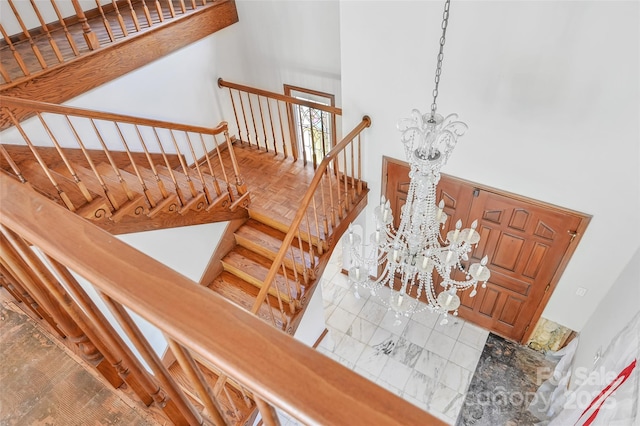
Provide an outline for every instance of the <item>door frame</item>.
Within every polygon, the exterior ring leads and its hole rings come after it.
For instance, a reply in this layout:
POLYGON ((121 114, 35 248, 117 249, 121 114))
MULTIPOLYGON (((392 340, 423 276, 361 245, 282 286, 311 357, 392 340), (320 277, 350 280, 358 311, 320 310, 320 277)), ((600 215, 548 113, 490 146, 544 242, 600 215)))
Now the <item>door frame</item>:
MULTIPOLYGON (((576 232, 575 238, 571 241, 560 262, 551 280, 532 317, 531 321, 527 327, 519 343, 526 344, 529 340, 546 306, 569 262, 593 216, 588 214, 521 195, 460 178, 442 172, 441 175, 449 179, 492 193, 518 201, 522 201, 549 210, 577 216, 580 220, 576 232)), ((407 167, 409 167, 409 162, 386 156, 383 156, 381 183, 381 196, 384 192, 385 197, 389 198, 386 193, 388 177, 388 165, 392 163, 407 167)))

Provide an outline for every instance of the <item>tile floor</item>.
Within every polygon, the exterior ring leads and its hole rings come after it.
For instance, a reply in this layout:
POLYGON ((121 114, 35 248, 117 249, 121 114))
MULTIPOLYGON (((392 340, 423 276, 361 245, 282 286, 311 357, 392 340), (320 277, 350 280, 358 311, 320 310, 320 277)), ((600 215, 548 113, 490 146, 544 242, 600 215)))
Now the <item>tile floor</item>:
MULTIPOLYGON (((356 297, 345 276, 341 273, 342 257, 341 250, 337 247, 321 281, 323 295, 326 326, 329 332, 318 347, 319 351, 451 425, 455 423, 465 398, 466 393, 489 333, 480 327, 451 316, 448 324, 440 325, 439 316, 428 311, 414 314, 411 318, 402 318, 399 325, 392 313, 366 291, 360 291, 360 298, 356 297)), ((283 417, 282 422, 283 426, 297 425, 293 420, 283 417)))

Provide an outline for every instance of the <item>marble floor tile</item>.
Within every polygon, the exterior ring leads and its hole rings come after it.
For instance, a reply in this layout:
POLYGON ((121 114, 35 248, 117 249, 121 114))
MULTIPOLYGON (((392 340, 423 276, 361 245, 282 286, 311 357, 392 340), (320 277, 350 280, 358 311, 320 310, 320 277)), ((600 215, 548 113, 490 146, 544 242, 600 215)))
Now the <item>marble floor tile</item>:
POLYGON ((333 330, 328 330, 328 332, 322 340, 318 346, 318 347, 326 350, 330 352, 334 351, 337 345, 343 337, 345 333, 342 333, 332 329, 333 330))
POLYGON ((354 365, 359 358, 362 352, 366 345, 350 336, 345 335, 342 339, 336 346, 335 350, 333 352, 338 356, 344 359, 351 364, 354 365))
POLYGON ((471 372, 475 371, 479 361, 482 351, 474 348, 458 340, 455 344, 449 360, 454 363, 471 372))
POLYGON ((392 311, 387 311, 385 315, 380 323, 380 326, 392 332, 392 333, 400 335, 404 330, 409 320, 409 318, 402 316, 398 316, 392 311))
POLYGON ((349 328, 345 334, 354 338, 363 343, 368 343, 373 335, 378 326, 358 316, 353 321, 349 328))
POLYGON ((415 344, 421 347, 424 347, 431 333, 432 329, 412 319, 410 319, 407 324, 407 325, 402 334, 402 337, 415 344))
POLYGON ((378 381, 383 381, 389 384, 401 392, 404 388, 413 370, 413 369, 392 358, 389 358, 378 378, 378 381))
POLYGON ((361 311, 360 317, 367 320, 372 323, 379 324, 387 313, 387 309, 381 305, 375 302, 374 298, 370 298, 365 304, 365 305, 361 311))
POLYGON ((338 306, 335 309, 328 319, 326 324, 332 327, 343 333, 346 333, 356 316, 356 315, 348 312, 342 308, 338 306))
POLYGON ((425 349, 426 349, 446 359, 448 359, 455 344, 456 340, 443 334, 441 331, 434 329, 425 345, 425 349))
POLYGON ((486 343, 487 339, 489 335, 489 331, 485 330, 480 327, 475 325, 468 322, 465 322, 459 335, 458 340, 476 349, 481 350, 483 349, 486 343))
MULTIPOLYGON (((466 321, 451 315, 448 315, 448 323, 444 325, 438 325, 433 328, 447 336, 457 340, 462 329, 466 321)), ((440 321, 444 318, 440 315, 438 324, 440 324, 440 321)))
POLYGON ((472 375, 472 372, 461 367, 456 364, 449 361, 445 367, 439 380, 439 382, 461 394, 465 394, 469 386, 472 375))
POLYGON ((435 380, 439 379, 447 363, 447 359, 425 349, 424 349, 421 354, 417 361, 415 366, 415 370, 435 380))
POLYGON ((399 337, 398 335, 395 335, 391 332, 381 327, 377 327, 371 338, 367 344, 377 350, 381 351, 388 355, 391 353, 399 337))
POLYGON ((370 346, 365 347, 356 363, 356 370, 362 370, 375 379, 377 379, 381 373, 389 358, 389 355, 370 346))
POLYGON ((404 395, 411 398, 415 401, 414 404, 419 406, 425 410, 427 404, 431 399, 434 392, 437 387, 437 379, 435 379, 414 369, 406 382, 404 389, 404 395))
POLYGON ((439 314, 434 313, 426 309, 422 311, 414 313, 412 317, 413 320, 429 328, 434 328, 439 322, 439 314))
POLYGON ((347 290, 337 305, 342 308, 351 313, 357 316, 369 299, 362 296, 357 296, 352 290, 347 290))
POLYGON ((448 422, 456 421, 455 420, 464 401, 463 395, 456 391, 441 384, 435 391, 429 403, 428 408, 430 412, 443 414, 448 422))
POLYGON ((402 337, 400 337, 396 343, 393 349, 390 354, 390 357, 408 367, 413 368, 415 365, 423 350, 423 348, 409 341, 402 337))

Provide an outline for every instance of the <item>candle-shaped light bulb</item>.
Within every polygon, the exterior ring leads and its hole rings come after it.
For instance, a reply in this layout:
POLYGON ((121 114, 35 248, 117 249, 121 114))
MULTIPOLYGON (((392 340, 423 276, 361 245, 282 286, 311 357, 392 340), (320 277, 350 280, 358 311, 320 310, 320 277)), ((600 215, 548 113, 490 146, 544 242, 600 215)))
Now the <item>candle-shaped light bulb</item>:
POLYGON ((382 195, 380 201, 380 205, 382 206, 386 205, 385 204, 386 199, 384 195, 382 195))
POLYGON ((422 262, 422 269, 426 270, 428 265, 429 259, 427 256, 424 256, 422 262))
POLYGON ((478 267, 476 274, 477 277, 480 277, 481 272, 482 273, 488 262, 488 257, 486 254, 481 260, 480 264, 478 267))
POLYGON ((400 250, 398 246, 394 246, 392 254, 392 258, 394 262, 397 262, 400 256, 400 250))
POLYGON ((444 202, 445 201, 441 200, 438 205, 438 209, 436 213, 436 221, 439 222, 442 217, 444 206, 444 202))
POLYGON ((451 260, 453 255, 453 251, 452 250, 448 250, 447 253, 445 260, 445 264, 446 263, 448 264, 451 260))
POLYGON ((355 274, 356 280, 359 280, 360 278, 360 266, 356 266, 355 270, 355 274))
POLYGON ((474 220, 471 225, 471 227, 468 234, 467 240, 471 240, 472 236, 473 237, 475 230, 477 226, 477 220, 474 220))
POLYGON ((350 245, 353 245, 354 239, 353 229, 352 224, 349 224, 348 231, 348 241, 350 245))
POLYGON ((452 239, 452 243, 453 243, 457 242, 460 232, 461 226, 462 228, 462 223, 460 219, 456 222, 456 228, 452 239))
POLYGON ((451 302, 453 299, 453 295, 449 292, 448 292, 445 304, 445 308, 446 307, 450 306, 451 302))
POLYGON ((480 264, 483 266, 486 266, 488 262, 488 257, 486 254, 481 260, 480 264))
POLYGON ((401 305, 403 301, 403 297, 404 296, 400 295, 398 297, 398 306, 402 306, 401 305))

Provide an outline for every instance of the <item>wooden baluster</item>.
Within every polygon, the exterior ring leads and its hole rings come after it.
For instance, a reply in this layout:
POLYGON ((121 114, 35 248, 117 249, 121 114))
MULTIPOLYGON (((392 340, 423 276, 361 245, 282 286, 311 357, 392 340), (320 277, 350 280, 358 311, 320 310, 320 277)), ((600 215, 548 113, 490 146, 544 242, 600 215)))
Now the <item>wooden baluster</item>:
POLYGON ((242 98, 242 92, 238 91, 240 102, 241 109, 243 117, 243 121, 244 121, 247 138, 247 142, 250 146, 251 145, 250 132, 249 134, 248 122, 246 116, 243 99, 242 98))
POLYGON ((43 69, 47 69, 47 65, 45 60, 37 46, 35 42, 24 23, 21 17, 12 0, 8 0, 8 3, 10 6, 18 23, 21 28, 24 35, 29 42, 32 50, 40 65, 43 69))
POLYGON ((33 9, 40 23, 42 29, 45 33, 50 45, 55 53, 56 57, 60 63, 65 62, 60 51, 47 26, 45 21, 42 16, 34 0, 30 0, 33 9))
POLYGON ((193 358, 185 348, 167 335, 165 337, 171 350, 182 369, 185 372, 191 383, 195 388, 212 422, 217 426, 226 426, 226 422, 223 417, 221 408, 217 403, 217 401, 211 398, 213 394, 200 369, 193 358))
POLYGON ((21 183, 27 183, 26 179, 21 172, 21 171, 17 165, 13 160, 2 144, 0 144, 0 152, 7 161, 12 170, 18 178, 19 179, 21 183))
POLYGON ((358 148, 357 153, 358 151, 357 172, 357 177, 358 181, 357 190, 359 196, 362 192, 363 188, 362 177, 362 155, 361 136, 359 133, 357 138, 358 144, 358 148))
POLYGON ((251 95, 249 92, 247 95, 249 108, 249 112, 251 117, 254 133, 255 138, 256 142, 256 146, 259 148, 260 147, 256 124, 255 121, 255 115, 253 111, 253 108, 251 100, 251 95))
MULTIPOLYGON (((14 58, 18 64, 21 70, 25 76, 29 76, 31 74, 23 60, 20 54, 15 48, 9 36, 4 29, 4 28, 0 23, 0 31, 12 54, 14 58)), ((12 81, 9 79, 3 75, 3 78, 8 81, 12 81)))
MULTIPOLYGON (((300 129, 300 144, 302 148, 303 160, 303 165, 306 166, 307 162, 306 147, 304 139, 304 130, 303 126, 302 109, 300 106, 297 106, 298 116, 298 121, 300 129)), ((314 167, 315 169, 315 164, 314 167)))
POLYGON ((298 158, 299 152, 297 144, 297 139, 295 127, 294 111, 295 107, 293 103, 286 101, 286 107, 287 119, 289 130, 289 149, 290 147, 293 162, 296 162, 298 158))
POLYGON ((202 417, 179 388, 177 384, 162 363, 162 362, 151 346, 123 306, 112 299, 106 294, 99 292, 109 308, 140 353, 147 364, 153 371, 155 376, 161 384, 165 391, 173 401, 184 418, 189 425, 201 425, 204 423, 202 417))
POLYGON ((330 216, 332 228, 335 228, 336 224, 336 211, 334 202, 333 189, 332 181, 331 177, 333 173, 330 165, 329 165, 322 179, 327 178, 329 182, 328 185, 328 189, 330 201, 330 216))
POLYGON ((267 108, 272 136, 274 152, 274 156, 278 154, 277 147, 277 145, 273 123, 273 118, 271 109, 270 104, 270 100, 267 96, 266 100, 267 104, 267 108))
POLYGON ((265 125, 263 111, 259 94, 257 97, 258 103, 261 122, 262 126, 266 152, 269 152, 268 141, 266 133, 266 129, 265 125))
POLYGON ((78 176, 70 162, 67 158, 57 140, 44 119, 40 113, 36 111, 36 114, 52 142, 54 146, 74 180, 76 184, 87 201, 87 202, 91 202, 93 199, 88 189, 78 176))
POLYGON ((5 266, 1 258, 0 261, 0 273, 10 286, 6 287, 14 296, 18 301, 24 303, 37 317, 41 318, 49 324, 54 332, 62 339, 66 338, 65 333, 59 328, 54 319, 50 316, 48 312, 41 307, 31 296, 28 291, 26 291, 20 282, 5 266))
POLYGON ((164 22, 165 18, 164 17, 162 8, 159 0, 155 0, 155 5, 156 11, 158 15, 159 19, 160 22, 164 22))
MULTIPOLYGON (((282 151, 285 159, 288 157, 286 143, 285 135, 282 117, 281 113, 280 102, 276 100, 277 110, 278 108, 278 113, 280 128, 280 132, 282 140, 282 151)), ((286 102, 285 104, 285 109, 286 107, 286 102)))
POLYGON ((327 153, 325 137, 324 118, 324 111, 320 111, 320 115, 321 133, 322 149, 322 153, 323 159, 327 153))
POLYGON ((89 50, 94 50, 100 47, 98 39, 94 31, 92 31, 87 19, 81 6, 78 0, 71 0, 73 5, 76 12, 76 16, 81 24, 84 38, 89 50))
MULTIPOLYGON (((209 170, 210 175, 214 178, 213 182, 214 186, 214 189, 218 198, 222 193, 213 168, 211 163, 210 156, 208 152, 204 138, 202 133, 199 134, 203 151, 205 153, 205 157, 209 170)), ((215 138, 213 143, 216 143, 215 138)))
POLYGON ((348 210, 352 202, 352 200, 350 196, 350 192, 348 188, 348 166, 347 151, 346 147, 342 150, 343 154, 344 168, 342 179, 344 180, 345 202, 345 215, 348 210))
POLYGON ((201 182, 206 201, 209 204, 211 204, 213 200, 210 193, 199 164, 189 135, 189 132, 185 131, 186 141, 187 139, 188 144, 193 160, 194 165, 199 178, 201 182))
POLYGON ((146 1, 144 0, 140 0, 142 1, 143 11, 147 22, 149 27, 153 26, 153 22, 151 18, 150 12, 146 4, 146 1))
POLYGON ((63 16, 62 16, 58 7, 55 0, 50 0, 52 6, 58 18, 58 21, 62 27, 66 38, 75 56, 79 56, 79 52, 76 45, 74 40, 67 27, 63 16))
POLYGON ((179 0, 179 2, 182 14, 186 13, 186 7, 184 1, 185 0, 179 0))
POLYGON ((122 32, 123 32, 123 36, 126 37, 128 36, 128 32, 123 18, 119 10, 116 0, 112 0, 112 5, 116 14, 117 19, 122 32))
POLYGON ((261 303, 265 303, 267 308, 268 313, 269 312, 273 327, 277 327, 277 322, 273 313, 273 308, 270 304, 269 299, 269 295, 267 294, 261 303))
POLYGON ((173 0, 167 0, 168 5, 170 13, 171 18, 174 18, 176 15, 175 10, 173 4, 173 0))
POLYGON ((5 83, 10 83, 12 80, 10 76, 3 65, 0 62, 0 77, 1 75, 5 83))
POLYGON ((96 5, 99 12, 102 18, 103 22, 103 24, 111 42, 115 41, 115 38, 111 28, 111 26, 106 16, 101 3, 100 0, 95 0, 96 5))
POLYGON ((351 178, 351 187, 350 189, 352 204, 355 203, 356 192, 355 175, 355 156, 354 152, 355 146, 354 148, 355 143, 353 139, 350 144, 351 168, 350 176, 351 178))
MULTIPOLYGON (((28 265, 36 274, 46 290, 66 313, 78 326, 104 357, 111 365, 123 381, 135 386, 134 389, 143 402, 148 406, 153 402, 150 393, 144 391, 138 386, 136 381, 130 381, 128 368, 122 365, 123 360, 116 355, 125 343, 120 340, 120 346, 115 346, 106 342, 110 341, 108 334, 103 333, 106 324, 108 324, 104 318, 102 323, 89 320, 87 308, 97 312, 98 308, 94 304, 86 305, 84 312, 77 303, 81 302, 77 299, 71 299, 66 290, 49 271, 35 254, 23 240, 15 234, 8 230, 2 231, 28 265)), ((65 282, 81 289, 82 300, 90 300, 70 273, 65 267, 56 262, 56 268, 54 269, 65 282)), ((47 259, 52 259, 45 255, 47 259)))
POLYGON ((160 176, 147 148, 146 144, 143 138, 138 125, 134 123, 134 127, 143 150, 150 168, 153 174, 160 192, 163 199, 168 199, 169 195, 160 176))
POLYGON ((332 188, 336 188, 337 216, 338 220, 342 218, 342 207, 343 203, 342 200, 340 183, 339 178, 339 162, 336 155, 336 159, 332 162, 333 168, 332 173, 329 174, 335 179, 335 185, 331 184, 332 188))
POLYGON ((226 188, 230 198, 232 202, 234 201, 235 197, 233 193, 230 181, 229 181, 223 161, 221 153, 218 142, 217 141, 216 135, 213 135, 215 148, 216 149, 220 165, 223 175, 224 180, 226 184, 226 188))
POLYGON ((96 125, 94 119, 90 118, 91 123, 95 133, 110 164, 122 188, 127 196, 128 200, 133 200, 135 197, 133 193, 128 186, 128 185, 122 176, 119 168, 116 164, 108 148, 105 143, 103 138, 96 125))
POLYGON ((192 10, 195 10, 197 7, 196 2, 195 0, 191 0, 192 10))
MULTIPOLYGON (((321 237, 321 233, 319 225, 318 215, 315 197, 312 197, 312 207, 315 224, 316 228, 317 236, 317 249, 320 256, 323 252, 323 246, 321 237)), ((315 257, 311 256, 311 262, 312 266, 315 266, 315 257)), ((329 234, 325 234, 324 237, 326 240, 329 234)))
POLYGON ((324 175, 322 179, 321 179, 319 184, 320 188, 321 199, 322 211, 322 220, 325 238, 329 235, 328 218, 326 206, 324 182, 324 175))
POLYGON ((128 145, 120 127, 117 122, 113 122, 116 128, 122 142, 131 164, 133 168, 146 200, 151 208, 154 208, 157 204, 151 193, 150 193, 134 159, 129 149, 128 145))
POLYGON ((192 198, 197 197, 197 192, 194 184, 191 179, 188 168, 184 160, 184 157, 180 151, 177 141, 173 132, 173 130, 169 129, 170 134, 177 154, 184 174, 188 183, 190 191, 192 198))
POLYGON ((171 179, 174 185, 174 188, 178 197, 181 206, 184 206, 186 204, 186 200, 182 191, 178 183, 176 178, 172 167, 168 159, 162 143, 156 128, 154 126, 153 129, 156 138, 157 144, 160 150, 171 179))
MULTIPOLYGON (((289 300, 289 308, 291 313, 294 313, 296 308, 294 301, 292 297, 290 283, 289 285, 289 280, 285 264, 283 263, 281 264, 283 276, 285 280, 286 289, 289 300)), ((283 303, 281 299, 280 292, 276 285, 274 285, 276 290, 277 298, 283 323, 287 322, 286 321, 286 317, 284 313, 283 303)), ((296 268, 295 263, 295 259, 293 259, 294 269, 296 268)))
POLYGON ((138 33, 141 29, 136 12, 131 1, 132 0, 127 0, 127 3, 129 7, 131 16, 134 24, 134 27, 138 33))
POLYGON ((5 267, 20 281, 30 294, 51 316, 70 341, 79 348, 82 356, 89 364, 95 367, 114 388, 121 386, 123 382, 113 367, 104 362, 103 355, 80 327, 45 289, 45 281, 54 281, 55 277, 39 262, 35 262, 35 253, 28 247, 21 252, 16 240, 8 229, 0 224, 0 232, 2 236, 0 240, 0 250, 2 261, 5 267))
POLYGON ((276 412, 275 408, 256 395, 254 393, 254 400, 259 410, 263 422, 265 426, 280 426, 280 422, 276 412))
POLYGON ((120 375, 148 407, 154 400, 160 407, 165 407, 168 402, 165 394, 149 375, 144 367, 121 337, 115 330, 104 315, 65 266, 46 254, 45 258, 60 279, 64 281, 65 287, 71 294, 78 305, 87 316, 100 335, 99 340, 113 352, 113 362, 120 375))
POLYGON ((239 137, 241 143, 243 143, 241 135, 240 125, 233 95, 231 88, 229 88, 229 94, 231 101, 237 128, 238 130, 238 139, 239 137))
MULTIPOLYGON (((310 278, 314 278, 313 275, 313 267, 315 266, 315 262, 314 257, 315 259, 313 236, 310 230, 312 230, 311 225, 309 218, 309 211, 307 210, 305 217, 306 221, 308 238, 309 242, 308 246, 309 246, 308 252, 309 256, 309 261, 311 268, 309 268, 310 272, 309 271, 310 278)), ((317 237, 316 235, 317 244, 322 244, 319 231, 317 237)), ((315 209, 315 199, 316 198, 312 197, 313 209, 315 209)), ((316 229, 317 227, 317 220, 316 222, 316 229)))
POLYGON ((21 135, 27 144, 45 174, 57 192, 64 204, 70 211, 75 212, 76 208, 73 204, 68 196, 59 185, 51 173, 43 159, 20 124, 11 111, 7 108, 4 108, 5 112, 21 135))
POLYGON ((224 134, 228 149, 229 154, 231 158, 232 165, 236 179, 236 189, 241 196, 247 192, 247 188, 245 183, 240 174, 239 169, 235 155, 234 149, 229 136, 228 130, 224 130, 224 134))
POLYGON ((316 146, 315 133, 315 129, 313 121, 313 113, 315 109, 309 107, 309 128, 310 142, 310 146, 312 157, 312 161, 314 170, 316 169, 318 164, 317 157, 316 146))
MULTIPOLYGON (((300 254, 300 256, 303 261, 302 265, 303 271, 303 279, 306 285, 309 283, 309 275, 307 269, 306 261, 304 261, 305 255, 305 251, 303 247, 303 240, 301 234, 301 230, 300 225, 297 229, 298 246, 298 250, 300 254)), ((301 290, 299 281, 297 284, 299 294, 301 290)), ((310 241, 308 245, 313 245, 310 241)))

